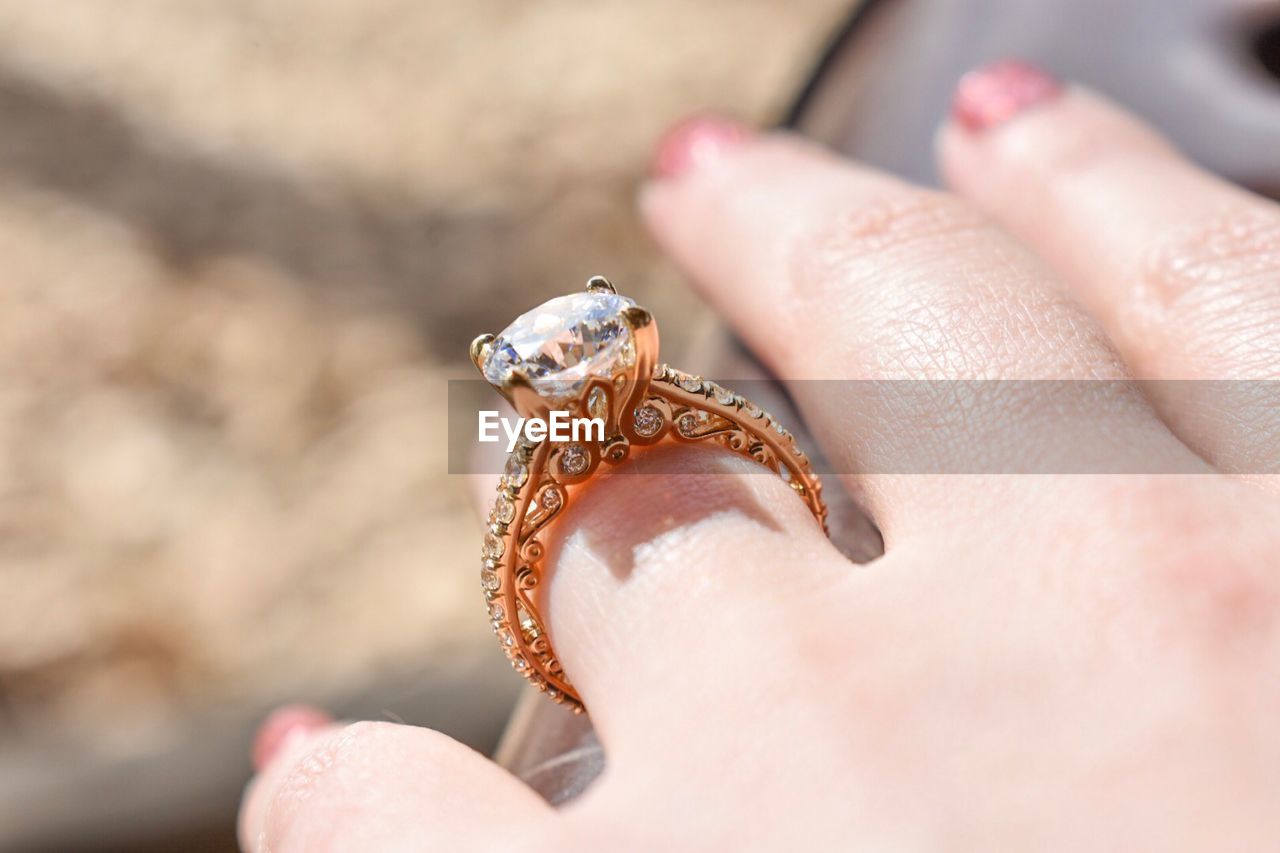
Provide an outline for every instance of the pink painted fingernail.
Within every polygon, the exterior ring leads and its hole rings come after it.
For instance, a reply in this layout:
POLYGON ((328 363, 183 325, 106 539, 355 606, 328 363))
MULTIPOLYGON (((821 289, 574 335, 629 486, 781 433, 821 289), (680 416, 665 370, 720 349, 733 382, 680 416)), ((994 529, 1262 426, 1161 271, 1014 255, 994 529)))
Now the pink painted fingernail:
POLYGON ((970 131, 977 132, 987 130, 1003 124, 1029 109, 1052 99, 1061 93, 1063 87, 1058 80, 1033 64, 1019 60, 1001 60, 967 73, 957 85, 952 104, 952 117, 959 125, 970 131))
POLYGON ((699 115, 682 120, 667 130, 657 145, 651 171, 656 178, 671 178, 703 168, 713 164, 750 135, 750 130, 744 125, 731 119, 713 115, 699 115))
POLYGON ((252 748, 252 758, 255 769, 260 771, 264 768, 291 743, 332 724, 332 717, 319 709, 306 705, 287 705, 273 711, 258 728, 252 748))

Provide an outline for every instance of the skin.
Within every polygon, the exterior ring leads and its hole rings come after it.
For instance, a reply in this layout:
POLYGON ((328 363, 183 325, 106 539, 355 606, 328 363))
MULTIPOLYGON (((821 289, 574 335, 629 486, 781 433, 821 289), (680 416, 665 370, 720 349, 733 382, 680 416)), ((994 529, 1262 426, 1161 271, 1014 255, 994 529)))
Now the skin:
MULTIPOLYGON (((842 469, 886 472, 829 479, 827 489, 850 488, 884 533, 886 556, 861 568, 841 558, 779 479, 746 475, 750 463, 699 448, 652 451, 683 455, 687 475, 600 479, 560 523, 547 605, 561 658, 584 697, 609 758, 607 773, 578 801, 555 811, 501 768, 437 732, 379 722, 327 728, 293 740, 247 790, 240 830, 249 851, 382 850, 1272 850, 1280 839, 1280 523, 1275 481, 1252 473, 1275 463, 1278 430, 1266 405, 1226 418, 1177 384, 1105 398, 1086 412, 1037 410, 1037 400, 990 404, 975 418, 958 417, 928 398, 891 411, 839 388, 792 385, 815 436, 842 469), (1140 456, 1177 475, 904 475, 908 463, 995 441, 1014 462, 1080 454, 1140 456), (1083 444, 1076 417, 1107 426, 1107 445, 1083 444)), ((1135 119, 1085 91, 1074 89, 983 133, 945 125, 937 146, 951 194, 925 192, 777 133, 744 138, 700 158, 695 168, 647 186, 641 205, 654 236, 779 376, 811 378, 1280 378, 1280 208, 1198 171, 1135 119)))

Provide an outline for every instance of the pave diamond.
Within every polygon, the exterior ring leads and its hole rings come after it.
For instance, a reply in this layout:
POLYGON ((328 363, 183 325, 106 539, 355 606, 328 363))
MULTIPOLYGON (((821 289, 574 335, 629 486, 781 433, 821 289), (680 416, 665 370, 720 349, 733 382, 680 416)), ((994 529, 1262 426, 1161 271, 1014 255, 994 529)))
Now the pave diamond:
POLYGON ((510 455, 504 468, 504 473, 503 477, 507 485, 518 489, 525 481, 528 475, 528 468, 514 455, 510 455))
POLYGON ((493 518, 498 522, 502 524, 508 524, 514 519, 515 507, 512 501, 504 494, 499 494, 495 502, 493 510, 493 518))
POLYGON ((678 383, 681 388, 691 393, 696 393, 702 390, 702 382, 699 378, 692 376, 683 376, 678 383))
POLYGON ((485 534, 482 552, 485 558, 493 560, 499 559, 503 554, 505 550, 505 545, 503 539, 491 531, 485 534))
POLYGON ((521 315, 494 339, 491 351, 482 368, 485 378, 494 385, 504 385, 517 369, 526 375, 536 392, 553 404, 576 397, 589 377, 608 377, 635 357, 631 329, 621 312, 636 304, 633 300, 610 293, 580 292, 555 298, 521 315))

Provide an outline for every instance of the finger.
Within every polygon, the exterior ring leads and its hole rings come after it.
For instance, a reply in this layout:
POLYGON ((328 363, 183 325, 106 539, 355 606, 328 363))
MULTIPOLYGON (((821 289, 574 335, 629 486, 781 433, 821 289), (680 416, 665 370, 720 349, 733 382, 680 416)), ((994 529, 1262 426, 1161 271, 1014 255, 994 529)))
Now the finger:
MULTIPOLYGON (((1280 377, 1280 207, 1206 173, 1181 157, 1153 131, 1107 101, 1078 88, 1061 89, 1036 68, 1005 63, 972 73, 958 91, 955 117, 940 135, 940 159, 949 184, 1023 238, 1058 269, 1080 300, 1097 316, 1137 377, 1167 380, 1262 380, 1280 377)), ((1280 451, 1280 401, 1265 383, 1159 382, 1149 386, 1161 414, 1187 442, 1220 466, 1245 471, 1272 468, 1280 451)))
POLYGON ((553 815, 549 806, 514 777, 462 744, 432 730, 380 722, 362 722, 316 730, 288 744, 249 785, 241 807, 239 831, 244 850, 278 853, 366 850, 511 850, 520 848, 521 841, 545 832, 553 815))
POLYGON ((944 380, 1122 378, 1124 370, 1096 325, 1063 294, 1039 260, 978 213, 955 200, 846 162, 787 135, 721 137, 720 144, 703 137, 674 176, 670 156, 660 161, 667 176, 648 186, 641 204, 651 230, 762 357, 785 378, 832 462, 844 472, 879 472, 873 477, 849 474, 890 542, 911 527, 933 529, 939 524, 964 524, 1000 495, 991 481, 917 477, 917 473, 945 470, 956 455, 997 456, 1005 470, 1096 463, 1105 467, 1113 456, 1188 457, 1132 390, 1113 385, 1102 399, 1052 399, 1071 386, 1021 383, 968 386, 944 380), (813 379, 942 380, 939 384, 818 382, 813 379), (962 405, 956 395, 979 394, 978 405, 962 405))
POLYGON ((705 446, 663 446, 638 452, 615 469, 600 472, 572 496, 565 515, 549 529, 548 580, 541 600, 560 661, 583 699, 614 767, 641 743, 648 743, 691 706, 707 710, 742 698, 751 685, 750 655, 742 654, 744 636, 763 649, 798 620, 812 618, 811 603, 848 575, 848 565, 830 544, 808 509, 786 482, 755 462, 713 444, 705 446))

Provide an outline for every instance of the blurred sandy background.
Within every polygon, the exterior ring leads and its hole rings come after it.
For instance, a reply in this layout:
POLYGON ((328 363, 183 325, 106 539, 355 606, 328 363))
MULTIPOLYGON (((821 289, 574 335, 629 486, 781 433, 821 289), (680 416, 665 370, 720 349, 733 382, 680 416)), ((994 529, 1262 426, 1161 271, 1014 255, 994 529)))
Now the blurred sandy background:
POLYGON ((229 0, 0 1, 0 849, 231 849, 230 815, 246 772, 252 722, 275 701, 307 697, 352 714, 386 715, 441 726, 482 747, 492 743, 518 684, 492 646, 476 586, 478 526, 435 441, 444 433, 444 380, 464 368, 466 342, 533 304, 602 271, 656 311, 669 353, 688 341, 697 308, 639 230, 630 202, 656 135, 676 116, 707 106, 766 122, 787 104, 847 3, 837 0, 567 1, 229 0))

